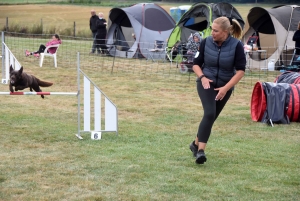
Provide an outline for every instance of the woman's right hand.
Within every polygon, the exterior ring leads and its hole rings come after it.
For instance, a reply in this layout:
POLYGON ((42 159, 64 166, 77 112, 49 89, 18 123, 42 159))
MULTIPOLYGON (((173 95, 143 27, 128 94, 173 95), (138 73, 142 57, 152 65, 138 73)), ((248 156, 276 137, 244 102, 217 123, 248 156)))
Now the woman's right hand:
POLYGON ((209 89, 210 87, 210 82, 212 82, 214 81, 209 79, 204 76, 204 78, 203 76, 201 80, 203 88, 205 89, 209 89))

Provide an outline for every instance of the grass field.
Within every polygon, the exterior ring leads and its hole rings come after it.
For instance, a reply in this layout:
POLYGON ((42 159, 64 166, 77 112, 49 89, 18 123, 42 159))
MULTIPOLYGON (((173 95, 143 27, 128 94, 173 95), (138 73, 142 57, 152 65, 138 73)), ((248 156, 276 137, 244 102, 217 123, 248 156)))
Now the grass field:
MULTIPOLYGON (((76 91, 76 49, 82 47, 81 66, 84 71, 117 106, 119 113, 119 136, 112 133, 104 133, 100 141, 92 141, 87 133, 81 141, 74 136, 77 131, 77 102, 75 97, 46 96, 44 100, 37 96, 1 96, 0 117, 0 132, 1 136, 0 149, 0 201, 19 200, 25 201, 40 200, 113 200, 179 200, 255 200, 290 201, 299 200, 300 195, 299 156, 300 148, 299 123, 292 123, 288 125, 276 125, 272 127, 251 120, 250 111, 250 102, 253 85, 257 81, 273 81, 278 72, 255 75, 247 72, 245 77, 236 87, 234 94, 216 122, 206 151, 208 160, 204 165, 196 165, 188 146, 194 137, 203 113, 202 107, 196 92, 194 76, 188 82, 188 76, 175 73, 175 68, 168 63, 155 63, 131 59, 116 59, 112 73, 112 57, 91 57, 87 52, 91 41, 69 41, 65 38, 63 47, 59 50, 58 69, 54 69, 51 58, 46 60, 42 68, 38 67, 38 59, 24 57, 24 48, 34 48, 43 40, 32 42, 29 38, 16 41, 8 36, 6 42, 24 66, 26 72, 33 74, 41 79, 54 82, 53 86, 42 91, 76 91), (173 71, 169 74, 159 72, 173 71)), ((75 18, 82 21, 82 27, 88 22, 90 7, 39 5, 20 8, 16 6, 0 6, 0 20, 14 10, 23 11, 28 14, 23 16, 23 21, 27 23, 34 15, 38 21, 42 14, 50 9, 58 23, 72 23, 75 18), (72 16, 72 10, 79 12, 72 16)), ((0 91, 8 91, 8 86, 1 84, 0 91)), ((98 12, 106 8, 95 7, 98 12)), ((15 19, 21 21, 21 15, 15 19)))

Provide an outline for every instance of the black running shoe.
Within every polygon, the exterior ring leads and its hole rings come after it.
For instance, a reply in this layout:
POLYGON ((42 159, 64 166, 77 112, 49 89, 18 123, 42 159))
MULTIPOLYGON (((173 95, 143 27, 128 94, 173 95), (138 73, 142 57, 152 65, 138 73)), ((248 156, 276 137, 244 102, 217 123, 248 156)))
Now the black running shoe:
POLYGON ((198 164, 204 164, 204 161, 205 163, 207 159, 205 153, 203 152, 205 151, 201 149, 197 152, 196 157, 196 161, 194 161, 198 164))
POLYGON ((195 159, 198 151, 198 146, 195 145, 195 141, 193 141, 190 145, 190 149, 193 153, 193 157, 194 155, 195 159))

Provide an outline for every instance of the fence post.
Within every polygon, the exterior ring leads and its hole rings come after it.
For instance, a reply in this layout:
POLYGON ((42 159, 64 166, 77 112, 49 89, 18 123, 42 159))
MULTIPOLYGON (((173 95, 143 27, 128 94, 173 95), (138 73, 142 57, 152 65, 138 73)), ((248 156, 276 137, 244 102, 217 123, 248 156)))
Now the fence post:
POLYGON ((8 17, 6 17, 6 30, 7 32, 9 28, 8 25, 8 17))
POLYGON ((74 26, 73 32, 73 36, 76 37, 76 22, 74 20, 74 24, 73 28, 74 26))

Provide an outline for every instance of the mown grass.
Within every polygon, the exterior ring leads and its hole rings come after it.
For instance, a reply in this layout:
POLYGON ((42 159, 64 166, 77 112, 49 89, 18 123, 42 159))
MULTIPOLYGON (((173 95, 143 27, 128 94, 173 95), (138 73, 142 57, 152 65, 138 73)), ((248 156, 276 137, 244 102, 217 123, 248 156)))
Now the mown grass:
MULTIPOLYGON (((119 112, 118 137, 113 133, 103 133, 101 141, 90 140, 89 134, 83 134, 83 140, 78 140, 75 136, 77 129, 77 101, 76 97, 48 96, 43 100, 38 96, 1 96, 0 132, 2 139, 0 145, 0 200, 297 200, 299 196, 299 123, 294 123, 272 127, 251 120, 250 107, 252 88, 256 81, 273 81, 278 72, 247 72, 245 77, 237 86, 234 94, 215 124, 207 149, 208 162, 203 165, 196 165, 188 146, 194 138, 203 113, 202 107, 195 89, 194 75, 181 75, 175 67, 168 63, 154 62, 143 60, 116 58, 113 65, 112 57, 104 57, 87 55, 92 41, 77 41, 64 39, 59 53, 57 70, 53 66, 52 59, 47 59, 42 68, 38 67, 38 60, 31 57, 24 57, 24 47, 33 48, 48 39, 37 39, 6 37, 6 42, 23 66, 25 71, 41 79, 54 82, 53 86, 42 91, 76 91, 76 52, 81 51, 80 64, 83 70, 117 106, 119 112)), ((0 85, 0 91, 8 91, 8 85, 0 85)))
MULTIPOLYGON (((203 111, 195 88, 194 75, 184 75, 179 73, 175 66, 169 63, 155 62, 143 60, 93 56, 89 55, 92 40, 80 39, 76 40, 63 36, 63 44, 58 51, 58 69, 53 68, 53 59, 47 57, 42 68, 38 67, 38 60, 32 57, 24 57, 24 49, 35 50, 41 44, 49 40, 50 34, 42 38, 6 37, 6 43, 23 66, 25 71, 41 79, 54 82, 53 87, 41 89, 45 91, 68 91, 72 92, 77 90, 76 82, 77 52, 80 52, 80 64, 83 70, 117 106, 119 112, 118 137, 113 133, 103 133, 101 141, 90 140, 89 134, 83 134, 83 140, 78 140, 75 136, 77 129, 77 101, 76 97, 47 96, 44 100, 37 96, 1 96, 0 117, 0 132, 1 136, 0 149, 0 200, 141 200, 294 200, 299 200, 300 195, 299 158, 300 147, 299 124, 294 122, 288 125, 276 125, 272 127, 251 120, 250 107, 252 89, 256 81, 273 81, 279 72, 269 72, 247 71, 246 75, 237 86, 233 96, 216 122, 206 151, 208 160, 204 165, 196 165, 188 146, 195 136, 203 111)), ((88 21, 90 8, 84 8, 86 17, 81 16, 83 22, 88 21)), ((0 91, 8 91, 8 86, 1 84, 0 91)), ((57 21, 63 23, 73 18, 57 21)), ((70 16, 66 7, 66 16, 70 16)))

